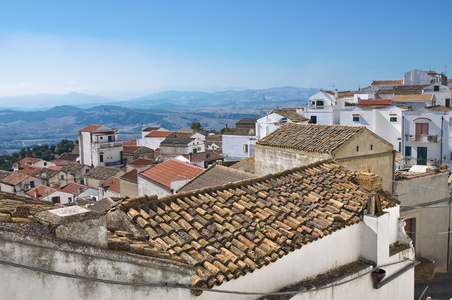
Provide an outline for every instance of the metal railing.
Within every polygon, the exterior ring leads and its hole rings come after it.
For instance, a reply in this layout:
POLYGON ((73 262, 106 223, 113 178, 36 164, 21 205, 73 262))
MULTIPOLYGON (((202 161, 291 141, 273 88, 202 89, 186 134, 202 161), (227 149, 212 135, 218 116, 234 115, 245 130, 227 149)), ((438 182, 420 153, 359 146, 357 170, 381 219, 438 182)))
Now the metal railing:
POLYGON ((123 142, 121 141, 117 142, 111 142, 97 143, 98 148, 101 149, 110 148, 121 147, 123 146, 123 142))
POLYGON ((415 142, 432 143, 437 143, 438 141, 438 135, 435 135, 418 134, 414 135, 405 135, 406 141, 411 142, 415 142))

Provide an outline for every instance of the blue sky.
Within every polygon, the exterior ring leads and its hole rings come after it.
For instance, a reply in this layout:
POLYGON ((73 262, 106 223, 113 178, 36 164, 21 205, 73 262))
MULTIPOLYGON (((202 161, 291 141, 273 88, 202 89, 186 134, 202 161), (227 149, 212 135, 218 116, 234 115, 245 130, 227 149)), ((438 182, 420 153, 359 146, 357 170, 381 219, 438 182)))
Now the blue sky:
POLYGON ((280 1, 213 1, 113 1, 50 1, 3 1, 0 5, 0 96, 42 93, 68 93, 73 91, 121 98, 169 89, 188 90, 211 90, 231 88, 265 88, 281 86, 311 87, 329 89, 334 85, 339 90, 356 89, 367 85, 374 79, 402 79, 403 73, 414 68, 444 72, 446 64, 452 73, 452 41, 449 30, 452 0, 440 0, 433 3, 422 1, 317 1, 292 0, 280 1))

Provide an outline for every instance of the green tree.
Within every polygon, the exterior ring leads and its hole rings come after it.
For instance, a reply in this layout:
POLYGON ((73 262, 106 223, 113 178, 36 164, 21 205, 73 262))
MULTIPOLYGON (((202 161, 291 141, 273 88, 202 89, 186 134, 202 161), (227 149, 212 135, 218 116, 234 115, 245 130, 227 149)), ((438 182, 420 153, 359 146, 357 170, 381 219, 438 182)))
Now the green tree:
POLYGON ((191 125, 191 129, 195 129, 199 130, 203 128, 202 127, 201 123, 197 122, 193 122, 191 125))

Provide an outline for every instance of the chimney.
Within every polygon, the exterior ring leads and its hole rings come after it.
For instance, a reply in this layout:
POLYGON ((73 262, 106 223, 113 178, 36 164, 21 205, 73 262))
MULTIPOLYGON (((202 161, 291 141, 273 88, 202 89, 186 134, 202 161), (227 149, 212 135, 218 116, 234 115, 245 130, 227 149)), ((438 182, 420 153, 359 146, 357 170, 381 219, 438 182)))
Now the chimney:
POLYGON ((38 199, 38 189, 36 188, 34 192, 35 192, 35 198, 38 199))
POLYGON ((228 127, 228 123, 226 123, 225 126, 226 130, 228 127))

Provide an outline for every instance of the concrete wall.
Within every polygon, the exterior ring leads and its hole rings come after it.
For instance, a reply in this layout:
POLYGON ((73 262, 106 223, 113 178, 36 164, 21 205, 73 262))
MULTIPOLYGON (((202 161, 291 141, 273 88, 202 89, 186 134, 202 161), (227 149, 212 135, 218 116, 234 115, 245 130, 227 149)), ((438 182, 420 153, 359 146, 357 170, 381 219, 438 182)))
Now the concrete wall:
POLYGON ((160 198, 172 194, 169 190, 152 183, 149 181, 138 176, 138 195, 156 195, 160 198))
MULTIPOLYGON (((186 285, 190 283, 191 271, 185 265, 157 259, 142 259, 122 253, 114 253, 105 249, 66 243, 48 239, 44 240, 3 231, 0 235, 0 251, 3 255, 0 260, 43 269, 93 278, 125 282, 142 282, 157 283, 162 282, 182 284, 186 285)), ((2 299, 43 299, 54 300, 77 299, 98 300, 109 299, 190 299, 190 290, 165 287, 139 287, 131 285, 124 285, 101 283, 85 279, 76 279, 5 265, 0 268, 2 299)))
POLYGON ((397 194, 402 207, 424 204, 431 208, 421 209, 409 207, 403 209, 401 215, 405 220, 415 218, 416 225, 413 233, 414 239, 414 246, 416 251, 416 255, 424 257, 435 261, 435 272, 447 272, 447 260, 448 240, 449 216, 451 212, 451 208, 446 206, 450 203, 450 194, 448 184, 448 173, 439 173, 426 176, 404 180, 397 181, 395 184, 395 194, 397 194), (441 206, 437 208, 432 208, 435 206, 441 206))
POLYGON ((312 163, 317 161, 331 158, 331 156, 327 154, 311 153, 287 149, 281 149, 259 145, 255 145, 254 148, 255 155, 254 156, 255 174, 260 175, 264 175, 277 172, 312 163))
POLYGON ((126 197, 126 196, 130 198, 138 197, 139 196, 138 189, 138 183, 131 182, 126 180, 120 179, 120 185, 121 197, 126 197))

